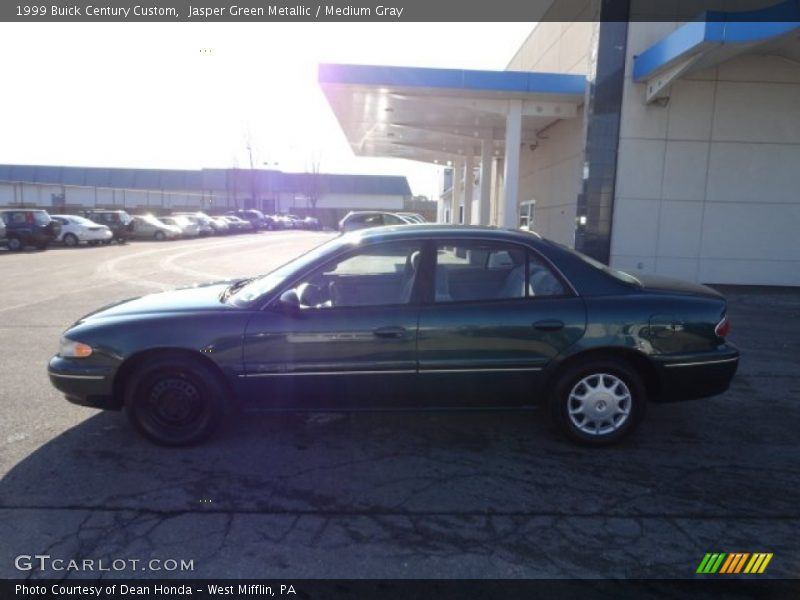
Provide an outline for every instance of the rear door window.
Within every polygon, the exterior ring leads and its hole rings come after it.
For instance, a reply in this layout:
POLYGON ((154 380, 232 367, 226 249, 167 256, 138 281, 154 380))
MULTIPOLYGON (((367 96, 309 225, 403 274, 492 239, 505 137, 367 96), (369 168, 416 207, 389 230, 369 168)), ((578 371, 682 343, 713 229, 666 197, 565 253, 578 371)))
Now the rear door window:
POLYGON ((547 296, 559 296, 566 293, 560 280, 544 262, 533 252, 521 246, 491 242, 466 241, 454 243, 450 242, 438 246, 435 270, 435 303, 501 300, 547 296))

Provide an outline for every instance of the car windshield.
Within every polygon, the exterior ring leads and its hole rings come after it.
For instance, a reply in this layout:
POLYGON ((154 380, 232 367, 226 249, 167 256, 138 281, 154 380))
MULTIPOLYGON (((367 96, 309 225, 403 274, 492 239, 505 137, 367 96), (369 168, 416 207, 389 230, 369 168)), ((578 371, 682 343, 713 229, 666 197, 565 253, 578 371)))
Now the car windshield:
POLYGON ((339 249, 352 245, 354 242, 353 238, 340 238, 333 239, 314 248, 308 252, 268 273, 253 279, 232 293, 228 301, 238 306, 248 306, 266 294, 272 291, 294 273, 304 269, 327 254, 335 253, 339 249))
POLYGON ((625 272, 610 267, 599 261, 584 254, 559 243, 551 242, 562 249, 579 258, 586 263, 593 267, 602 271, 618 280, 630 285, 642 286, 642 283, 635 277, 625 272))

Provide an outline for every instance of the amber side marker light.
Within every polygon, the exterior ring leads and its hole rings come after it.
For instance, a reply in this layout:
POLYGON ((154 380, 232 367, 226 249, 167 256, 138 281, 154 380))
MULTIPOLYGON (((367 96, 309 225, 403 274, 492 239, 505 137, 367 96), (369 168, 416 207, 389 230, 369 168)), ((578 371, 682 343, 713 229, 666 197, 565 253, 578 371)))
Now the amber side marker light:
POLYGON ((66 338, 62 338, 60 343, 59 356, 66 358, 85 358, 91 356, 93 349, 89 345, 66 338))

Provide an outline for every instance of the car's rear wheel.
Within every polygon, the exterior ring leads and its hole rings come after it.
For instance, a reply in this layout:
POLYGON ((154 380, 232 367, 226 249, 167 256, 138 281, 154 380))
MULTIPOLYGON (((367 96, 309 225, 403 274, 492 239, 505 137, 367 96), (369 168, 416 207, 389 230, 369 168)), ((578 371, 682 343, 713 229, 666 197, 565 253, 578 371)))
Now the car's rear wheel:
POLYGON ((79 243, 78 237, 71 233, 64 234, 63 241, 64 245, 68 247, 76 247, 79 243))
POLYGON ((146 362, 136 370, 126 384, 124 403, 125 412, 136 429, 147 438, 161 445, 170 446, 184 446, 199 443, 211 434, 222 418, 226 391, 214 372, 199 362, 180 357, 163 357, 146 362))
POLYGON ((616 442, 631 433, 642 419, 646 404, 646 392, 640 376, 627 362, 615 358, 587 360, 569 367, 560 375, 553 388, 551 399, 551 412, 556 423, 572 440, 589 445, 606 445, 616 442))
POLYGON ((166 237, 163 231, 156 231, 154 234, 154 239, 157 241, 163 241, 166 237))
POLYGON ((10 251, 19 251, 23 249, 24 245, 19 237, 8 237, 7 242, 7 246, 10 251))

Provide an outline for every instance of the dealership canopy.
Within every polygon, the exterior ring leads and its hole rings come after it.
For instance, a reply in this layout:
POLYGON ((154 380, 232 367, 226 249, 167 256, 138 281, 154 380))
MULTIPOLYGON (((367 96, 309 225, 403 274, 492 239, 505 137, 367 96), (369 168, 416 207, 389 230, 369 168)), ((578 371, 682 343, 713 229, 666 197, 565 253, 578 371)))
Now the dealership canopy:
MULTIPOLYGON (((504 206, 510 218, 516 211, 517 182, 519 178, 519 148, 522 143, 535 144, 541 131, 558 120, 577 117, 577 107, 585 101, 586 76, 572 74, 328 64, 319 66, 319 82, 354 152, 358 155, 403 158, 443 164, 463 159, 470 166, 474 157, 481 157, 482 181, 488 181, 488 170, 492 157, 502 156, 504 160, 504 206)), ((488 187, 481 186, 480 214, 488 210, 488 187)))

